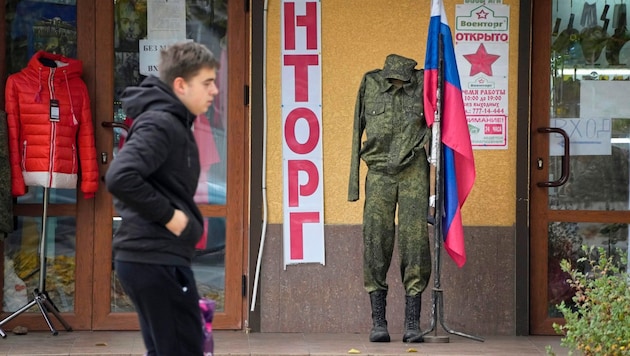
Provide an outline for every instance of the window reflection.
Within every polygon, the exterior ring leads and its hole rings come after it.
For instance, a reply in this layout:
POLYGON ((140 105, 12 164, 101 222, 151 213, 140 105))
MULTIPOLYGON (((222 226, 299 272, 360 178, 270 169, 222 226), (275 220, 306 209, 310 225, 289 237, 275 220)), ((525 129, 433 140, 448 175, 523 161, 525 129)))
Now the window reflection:
POLYGON ((548 228, 549 243, 548 252, 548 297, 549 315, 553 317, 562 317, 555 307, 563 301, 569 305, 573 303, 572 297, 575 295, 574 291, 566 281, 569 276, 560 269, 560 261, 567 259, 585 273, 589 265, 581 263, 577 260, 583 256, 582 245, 605 248, 607 256, 619 256, 619 252, 627 253, 630 239, 628 225, 620 223, 560 222, 551 222, 548 228))
MULTIPOLYGON (((627 29, 627 13, 625 4, 608 5, 605 0, 599 0, 574 6, 572 2, 554 0, 552 8, 553 28, 551 34, 551 89, 550 126, 565 129, 570 141, 570 158, 563 158, 569 160, 570 172, 569 180, 563 186, 549 189, 549 208, 562 210, 630 210, 630 172, 629 168, 630 146, 630 108, 626 94, 630 88, 630 33, 627 29), (611 11, 602 11, 609 7, 611 11)), ((553 150, 564 148, 564 143, 556 139, 560 135, 550 135, 549 181, 557 180, 562 174, 563 156, 553 150)))
MULTIPOLYGON (((227 59, 227 1, 210 1, 188 0, 186 4, 186 37, 207 46, 219 61, 220 67, 217 71, 216 81, 219 92, 208 112, 197 118, 193 127, 200 150, 200 157, 202 165, 202 179, 199 183, 196 199, 199 204, 225 204, 226 179, 227 123, 228 64, 227 59)), ((139 40, 148 38, 147 27, 147 0, 115 0, 115 29, 116 33, 115 54, 115 84, 114 121, 131 125, 133 118, 126 117, 119 101, 120 94, 128 86, 138 85, 145 77, 139 71, 139 40)), ((125 132, 115 129, 115 151, 123 146, 125 132)))
MULTIPOLYGON (((68 189, 48 188, 49 196, 49 204, 76 204, 76 189, 68 189)), ((43 200, 44 188, 42 187, 28 186, 26 194, 17 198, 17 202, 20 204, 42 204, 43 200)))
MULTIPOLYGON (((40 266, 39 257, 39 242, 42 227, 41 218, 29 217, 18 217, 14 232, 10 233, 4 242, 5 260, 3 311, 12 312, 27 304, 32 296, 33 290, 39 287, 40 266)), ((62 312, 70 312, 74 310, 75 284, 76 221, 74 217, 48 217, 46 221, 46 290, 54 305, 62 312)), ((35 307, 28 312, 40 312, 35 307)))
POLYGON ((70 58, 76 58, 77 33, 76 24, 76 0, 41 1, 27 0, 5 0, 7 30, 6 33, 8 38, 7 55, 4 59, 7 61, 9 74, 17 72, 26 66, 27 62, 39 49, 52 53, 61 54, 70 58))
MULTIPOLYGON (((622 211, 630 210, 630 106, 626 95, 630 87, 630 33, 627 28, 626 4, 608 2, 601 0, 579 3, 573 1, 553 0, 552 10, 553 28, 551 32, 551 89, 550 126, 561 128, 566 131, 570 142, 570 157, 563 158, 564 142, 554 135, 550 135, 549 181, 553 181, 561 177, 563 159, 569 159, 570 175, 567 183, 559 187, 549 188, 549 209, 568 210, 622 211), (611 11, 603 11, 609 7, 611 11)), ((581 245, 604 247, 609 256, 615 256, 620 251, 627 252, 630 239, 628 225, 623 223, 565 222, 551 222, 548 227, 548 308, 550 317, 561 317, 555 306, 563 301, 570 305, 574 292, 566 282, 568 275, 560 270, 560 260, 567 259, 580 269, 589 267, 577 263, 582 254, 581 245)))

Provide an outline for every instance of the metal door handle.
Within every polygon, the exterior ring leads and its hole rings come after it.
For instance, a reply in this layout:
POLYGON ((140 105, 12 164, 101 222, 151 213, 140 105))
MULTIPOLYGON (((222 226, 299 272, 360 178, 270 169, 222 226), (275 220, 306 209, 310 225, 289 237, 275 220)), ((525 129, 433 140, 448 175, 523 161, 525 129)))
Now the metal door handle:
POLYGON ((570 166, 569 162, 570 154, 570 142, 569 137, 565 131, 559 128, 541 127, 536 130, 540 133, 557 133, 563 136, 564 142, 564 154, 562 158, 562 168, 561 175, 559 179, 554 181, 549 181, 539 182, 536 184, 540 187, 556 187, 564 185, 568 180, 570 173, 570 166))
POLYGON ((129 126, 121 122, 107 121, 101 123, 101 126, 107 128, 121 128, 125 130, 125 131, 129 131, 129 126))

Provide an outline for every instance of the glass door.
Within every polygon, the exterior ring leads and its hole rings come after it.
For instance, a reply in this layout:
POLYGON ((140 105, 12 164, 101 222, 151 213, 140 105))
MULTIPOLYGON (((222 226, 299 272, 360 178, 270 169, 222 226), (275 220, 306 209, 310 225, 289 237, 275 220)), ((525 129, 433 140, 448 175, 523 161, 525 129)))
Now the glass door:
MULTIPOLYGON (((102 139, 99 146, 103 175, 110 160, 116 159, 116 152, 123 146, 128 127, 132 124, 133 118, 125 116, 118 99, 126 86, 137 85, 148 75, 155 74, 159 51, 151 53, 150 49, 185 39, 205 44, 221 62, 216 76, 219 93, 210 109, 194 121, 193 130, 199 148, 202 170, 195 199, 205 218, 204 233, 193 266, 200 294, 217 301, 216 328, 241 329, 243 302, 242 292, 244 225, 245 180, 244 173, 246 138, 244 131, 246 120, 245 104, 242 95, 246 82, 245 76, 247 51, 246 40, 246 14, 243 1, 211 0, 168 0, 116 0, 112 2, 97 2, 97 28, 106 32, 103 36, 104 42, 96 41, 104 49, 97 59, 97 72, 111 73, 110 77, 105 76, 99 87, 103 93, 97 104, 99 114, 97 131, 102 139), (102 14, 113 14, 113 18, 102 14)), ((96 303, 94 329, 137 329, 138 325, 132 305, 118 283, 111 261, 111 237, 121 220, 112 204, 111 195, 102 191, 97 209, 96 226, 94 298, 96 303)))
MULTIPOLYGON (((94 199, 86 198, 79 189, 55 188, 55 182, 47 190, 48 200, 44 207, 44 187, 38 184, 27 184, 24 194, 14 199, 12 231, 3 242, 4 272, 4 287, 2 311, 2 321, 9 321, 1 327, 6 331, 17 325, 27 326, 29 330, 49 330, 36 305, 21 313, 14 312, 33 301, 36 289, 45 296, 59 312, 62 318, 75 330, 91 328, 91 272, 93 244, 94 199)), ((93 43, 93 27, 89 24, 94 12, 93 5, 84 1, 79 4, 75 0, 36 1, 18 0, 5 0, 0 13, 4 19, 3 34, 0 40, 0 48, 3 52, 3 65, 0 71, 4 79, 22 72, 39 51, 55 56, 60 55, 72 60, 81 60, 84 73, 91 72, 90 63, 93 53, 87 44, 93 43)), ((60 102, 61 113, 59 123, 45 117, 41 125, 33 125, 33 120, 24 116, 30 110, 39 111, 35 106, 44 105, 44 112, 48 112, 50 99, 55 97, 54 89, 64 91, 52 82, 42 89, 43 97, 28 104, 29 99, 15 93, 26 91, 29 84, 38 89, 40 82, 37 78, 31 78, 20 82, 20 87, 10 89, 13 94, 10 100, 16 105, 10 118, 2 115, 2 125, 10 124, 13 128, 11 135, 19 144, 9 149, 20 157, 22 164, 16 164, 13 169, 22 170, 23 164, 30 159, 25 149, 28 143, 24 136, 29 130, 50 129, 50 137, 59 137, 52 130, 65 130, 64 118, 68 117, 61 106, 69 107, 67 103, 60 102)), ((82 76, 89 92, 93 93, 93 84, 89 74, 82 76)), ((49 313, 50 320, 59 332, 65 331, 53 314, 49 313)), ((7 89, 2 85, 1 108, 6 108, 5 96, 7 89)), ((59 149, 70 148, 60 143, 49 147, 59 149)), ((12 182, 3 181, 4 189, 8 187, 10 192, 12 182)), ((65 59, 58 63, 47 65, 51 67, 63 66, 65 59)), ((68 96, 59 93, 58 100, 67 100, 68 96)))
POLYGON ((551 324, 562 322, 562 316, 555 306, 561 302, 572 303, 573 290, 566 282, 567 275, 560 270, 559 262, 564 258, 577 263, 582 245, 605 247, 610 255, 628 250, 630 214, 630 102, 627 97, 630 87, 630 33, 627 26, 627 9, 624 1, 534 0, 533 14, 531 138, 530 261, 530 333, 555 335, 551 324))

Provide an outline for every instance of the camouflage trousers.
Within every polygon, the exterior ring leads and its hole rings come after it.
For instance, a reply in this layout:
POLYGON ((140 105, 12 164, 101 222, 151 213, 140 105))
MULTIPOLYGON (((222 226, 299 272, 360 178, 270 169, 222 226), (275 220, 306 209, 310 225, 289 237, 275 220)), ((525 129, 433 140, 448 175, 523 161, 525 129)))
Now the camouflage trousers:
POLYGON ((398 206, 398 249, 402 281, 407 295, 414 296, 424 291, 427 286, 431 271, 431 260, 427 225, 429 182, 429 170, 426 158, 420 157, 400 173, 392 175, 368 170, 365 187, 365 201, 363 218, 364 264, 364 288, 369 292, 388 289, 386 278, 391 263, 395 242, 395 214, 398 206))

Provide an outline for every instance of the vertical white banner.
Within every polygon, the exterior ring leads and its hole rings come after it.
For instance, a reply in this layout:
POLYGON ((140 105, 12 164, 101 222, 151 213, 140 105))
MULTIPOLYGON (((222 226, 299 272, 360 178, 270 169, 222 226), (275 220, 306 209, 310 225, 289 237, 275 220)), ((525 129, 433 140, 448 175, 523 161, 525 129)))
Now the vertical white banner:
POLYGON ((281 49, 283 169, 283 245, 284 267, 290 264, 307 263, 318 263, 325 264, 325 253, 323 196, 322 104, 321 84, 322 80, 321 61, 321 7, 319 1, 295 0, 283 0, 281 12, 281 49))

